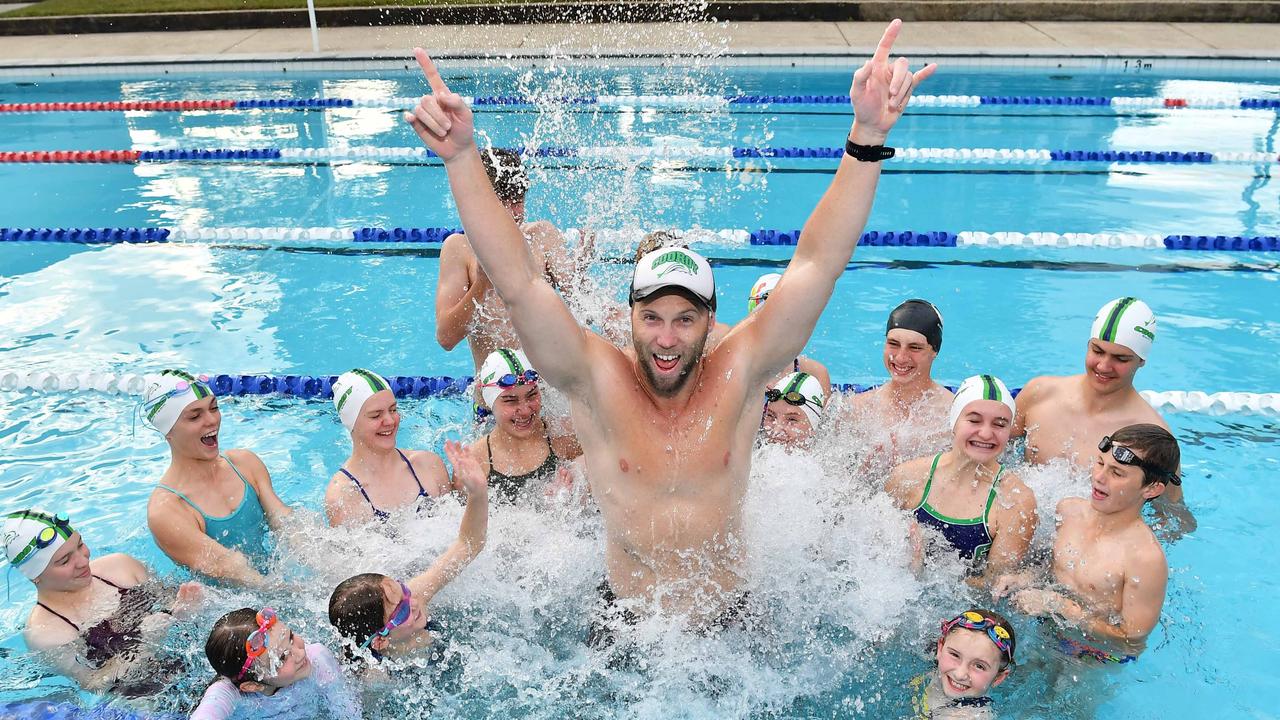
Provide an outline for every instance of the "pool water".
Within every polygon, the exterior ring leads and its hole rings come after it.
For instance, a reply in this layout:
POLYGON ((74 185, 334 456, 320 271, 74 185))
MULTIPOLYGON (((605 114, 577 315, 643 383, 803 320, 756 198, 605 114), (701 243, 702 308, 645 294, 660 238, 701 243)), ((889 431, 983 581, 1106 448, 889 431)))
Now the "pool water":
MULTIPOLYGON (((879 717, 906 714, 908 680, 929 668, 921 649, 941 618, 968 603, 953 568, 921 580, 905 568, 905 523, 866 479, 826 458, 799 459, 764 450, 756 460, 748 503, 748 586, 765 609, 767 632, 700 637, 645 624, 637 650, 604 659, 582 645, 603 566, 599 520, 569 505, 493 510, 488 549, 435 603, 447 640, 435 664, 416 669, 370 711, 376 717, 879 717)), ((443 352, 434 341, 435 248, 301 244, 227 243, 194 245, 86 247, 31 243, 0 245, 0 370, 139 372, 177 365, 198 371, 327 374, 362 365, 388 375, 468 375, 467 351, 443 352)), ((943 310, 948 334, 934 376, 952 384, 975 372, 993 372, 1015 387, 1036 375, 1078 373, 1093 312, 1114 296, 1141 296, 1159 315, 1160 341, 1137 381, 1140 389, 1275 392, 1280 274, 1268 254, 1041 248, 862 248, 853 258, 805 353, 826 362, 837 382, 873 382, 882 377, 879 351, 886 312, 905 297, 929 297, 943 310)), ((1280 507, 1266 481, 1280 470, 1280 436, 1275 418, 1180 414, 1168 418, 1182 444, 1187 498, 1200 527, 1167 548, 1172 578, 1163 618, 1140 662, 1116 670, 1061 672, 1044 656, 1033 625, 1020 624, 1025 663, 995 695, 1007 717, 1265 716, 1280 638, 1266 619, 1278 589, 1268 545, 1280 507)), ((440 166, 350 162, 0 166, 0 226, 423 227, 457 224, 440 166)), ((1267 167, 1211 165, 970 166, 888 164, 867 229, 1280 235, 1280 192, 1267 167)), ((68 511, 96 553, 127 551, 164 574, 174 572, 139 518, 168 454, 155 434, 134 422, 132 399, 95 393, 8 393, 0 404, 0 486, 5 507, 36 505, 68 511)), ((567 227, 800 227, 832 175, 830 161, 652 162, 609 168, 543 158, 534 169, 528 214, 567 227)), ((1274 111, 1006 107, 909 111, 890 139, 899 146, 1274 151, 1280 115, 1274 111)), ((372 108, 321 111, 0 114, 0 150, 410 146, 419 142, 392 112, 372 108)), ((705 145, 838 146, 850 119, 844 107, 604 110, 546 107, 480 111, 476 123, 498 145, 646 145, 661 139, 705 145)), ((197 670, 159 709, 186 711, 210 675, 200 652, 209 623, 228 608, 274 602, 305 637, 331 641, 324 612, 329 590, 354 566, 400 575, 420 570, 455 534, 461 508, 446 503, 437 515, 410 523, 400 537, 305 529, 278 561, 291 584, 261 597, 219 589, 201 619, 172 638, 197 670)), ((839 93, 848 90, 848 71, 740 66, 484 69, 444 64, 445 78, 462 94, 839 93)), ((222 442, 259 453, 286 503, 318 514, 325 482, 350 449, 330 404, 280 398, 227 398, 222 442)), ((301 74, 0 83, 0 101, 405 96, 422 92, 420 76, 387 72, 352 75, 301 74)), ((1275 78, 1116 76, 1056 71, 951 72, 944 66, 921 92, 937 94, 1278 97, 1275 78)), ((13 573, 10 600, 0 611, 0 702, 30 699, 92 700, 26 658, 19 630, 34 597, 32 586, 13 573)), ((786 263, 789 248, 700 246, 715 262, 722 321, 740 320, 753 279, 786 263)), ((401 447, 430 448, 470 432, 461 398, 404 401, 401 447)), ((596 270, 602 285, 621 288, 627 271, 613 264, 596 270)))

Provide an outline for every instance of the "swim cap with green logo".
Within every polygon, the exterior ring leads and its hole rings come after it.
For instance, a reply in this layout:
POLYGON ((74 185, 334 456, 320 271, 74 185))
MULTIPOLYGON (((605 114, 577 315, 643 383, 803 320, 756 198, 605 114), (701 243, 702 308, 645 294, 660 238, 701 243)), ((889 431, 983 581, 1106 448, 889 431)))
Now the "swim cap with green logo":
POLYGON ((780 401, 789 393, 799 393, 805 400, 804 404, 799 406, 805 413, 810 422, 811 426, 816 427, 821 417, 825 402, 825 392, 820 382, 815 378, 807 373, 801 372, 794 372, 785 376, 770 389, 781 392, 780 401))
POLYGON ((1016 405, 1013 397, 1003 382, 994 376, 985 374, 968 377, 958 388, 950 410, 949 426, 953 430, 968 406, 975 401, 984 400, 990 400, 999 402, 1005 405, 1010 410, 1010 422, 1016 415, 1016 405))
POLYGON ((28 509, 8 514, 5 518, 2 531, 5 547, 6 559, 29 579, 34 580, 46 569, 60 548, 75 531, 70 525, 66 517, 32 509, 28 509))
POLYGON ((761 305, 777 285, 783 276, 778 273, 769 273, 760 276, 752 286, 748 300, 748 313, 752 312, 761 305))
POLYGON ((504 348, 499 348, 487 356, 477 376, 477 382, 480 386, 481 396, 485 405, 492 409, 497 399, 506 388, 500 387, 495 384, 499 379, 506 375, 522 376, 526 371, 534 369, 523 350, 504 348))
POLYGON ((167 435, 188 405, 215 394, 206 382, 207 376, 197 377, 185 371, 173 369, 167 369, 156 375, 147 376, 141 412, 147 422, 163 435, 167 435))
POLYGON ((660 248, 641 257, 635 266, 630 297, 630 303, 644 299, 665 288, 680 288, 690 293, 712 311, 716 308, 714 277, 709 263, 698 253, 682 248, 660 248))
POLYGON ((384 390, 390 390, 390 385, 383 377, 368 370, 356 368, 341 375, 333 385, 333 399, 341 421, 348 431, 352 430, 365 402, 375 394, 384 390))
POLYGON ((1103 306, 1093 321, 1091 337, 1125 346, 1140 358, 1145 361, 1155 340, 1156 328, 1156 319, 1150 308, 1143 302, 1131 297, 1123 297, 1112 301, 1103 306))

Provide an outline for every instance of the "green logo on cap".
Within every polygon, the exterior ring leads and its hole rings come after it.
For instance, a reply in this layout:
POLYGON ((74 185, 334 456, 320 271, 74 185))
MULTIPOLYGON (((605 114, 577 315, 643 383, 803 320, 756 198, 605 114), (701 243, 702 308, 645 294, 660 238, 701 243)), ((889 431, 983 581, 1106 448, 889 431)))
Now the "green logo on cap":
POLYGON ((1151 341, 1154 342, 1155 338, 1154 333, 1142 326, 1134 326, 1133 330, 1138 333, 1146 337, 1151 341))
POLYGON ((687 254, 679 250, 673 250, 659 256, 651 263, 651 269, 656 270, 661 265, 670 265, 657 273, 656 276, 659 280, 672 271, 682 270, 695 277, 698 273, 699 269, 695 261, 687 254))

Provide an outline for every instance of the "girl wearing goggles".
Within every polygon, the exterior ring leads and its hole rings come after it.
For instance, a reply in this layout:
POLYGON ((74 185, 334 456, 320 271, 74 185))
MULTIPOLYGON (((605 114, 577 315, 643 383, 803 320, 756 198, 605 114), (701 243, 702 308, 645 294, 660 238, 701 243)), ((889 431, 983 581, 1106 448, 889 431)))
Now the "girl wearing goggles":
POLYGON ((259 571, 266 566, 268 526, 277 528, 290 511, 275 493, 269 473, 257 455, 248 450, 222 449, 220 442, 221 416, 217 397, 213 393, 206 376, 195 376, 179 370, 168 370, 150 378, 140 410, 146 419, 170 446, 171 462, 151 496, 147 509, 147 521, 159 548, 175 562, 205 576, 240 585, 259 586, 266 580, 259 571))
POLYGON ((377 671, 370 668, 366 661, 414 654, 431 645, 437 628, 430 621, 427 608, 432 598, 467 566, 483 548, 487 537, 488 509, 488 494, 486 478, 477 460, 458 443, 451 441, 445 444, 446 455, 454 467, 454 481, 467 493, 467 503, 456 541, 420 575, 403 581, 377 573, 359 574, 344 581, 336 587, 329 600, 329 619, 343 639, 344 656, 358 671, 376 675, 377 671))
POLYGON ((496 499, 513 503, 527 496, 527 488, 536 487, 545 488, 555 477, 561 460, 571 460, 582 453, 572 434, 554 434, 542 415, 542 391, 538 374, 522 351, 501 347, 487 357, 476 380, 483 400, 495 416, 494 429, 467 449, 481 464, 496 499))
POLYGON ((147 569, 135 559, 121 553, 90 560, 90 550, 65 514, 28 509, 5 515, 3 531, 8 563, 36 584, 36 604, 23 631, 28 648, 40 654, 61 673, 75 680, 86 690, 139 698, 162 692, 182 671, 182 661, 170 655, 156 656, 149 648, 163 643, 174 614, 184 614, 201 601, 202 589, 197 583, 186 583, 175 591, 152 580, 147 569))
POLYGON ((972 719, 995 718, 992 699, 988 695, 991 689, 1003 683, 1012 669, 1016 638, 1012 627, 1004 617, 991 611, 974 608, 942 623, 935 653, 937 669, 914 680, 913 704, 916 718, 961 718, 972 719))
POLYGON ((284 720, 323 717, 354 719, 361 717, 361 705, 358 694, 348 685, 333 654, 320 643, 307 643, 287 626, 272 608, 243 608, 226 614, 215 623, 205 644, 206 657, 218 676, 206 690, 199 705, 191 715, 192 720, 221 720, 269 717, 284 720))

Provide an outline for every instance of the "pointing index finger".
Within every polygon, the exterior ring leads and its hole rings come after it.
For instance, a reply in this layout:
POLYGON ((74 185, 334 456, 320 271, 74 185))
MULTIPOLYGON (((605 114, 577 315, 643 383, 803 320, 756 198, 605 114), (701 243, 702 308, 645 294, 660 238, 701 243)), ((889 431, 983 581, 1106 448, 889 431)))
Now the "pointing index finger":
POLYGON ((901 19, 894 19, 886 29, 877 47, 873 56, 873 63, 878 65, 886 63, 893 45, 897 38, 902 24, 901 19))
POLYGON ((424 76, 428 81, 433 94, 438 94, 447 93, 448 89, 433 62, 426 52, 426 51, 419 47, 414 47, 414 55, 423 71, 424 76))

